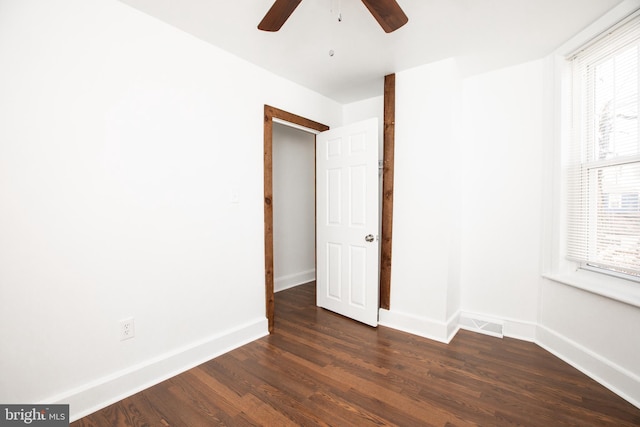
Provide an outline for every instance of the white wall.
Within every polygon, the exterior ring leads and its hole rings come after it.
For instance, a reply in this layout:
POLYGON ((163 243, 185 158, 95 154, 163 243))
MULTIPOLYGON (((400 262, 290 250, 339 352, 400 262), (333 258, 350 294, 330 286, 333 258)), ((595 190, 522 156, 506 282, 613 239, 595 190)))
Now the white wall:
POLYGON ((275 292, 315 280, 315 136, 310 133, 274 122, 273 129, 273 213, 274 253, 274 286, 275 292))
MULTIPOLYGON (((544 59, 464 79, 460 77, 456 60, 451 59, 396 73, 396 126, 393 251, 391 309, 380 313, 381 323, 447 342, 457 328, 461 315, 498 321, 507 335, 534 340, 537 317, 539 287, 541 282, 540 256, 543 133, 547 123, 543 118, 546 85, 544 59)), ((355 103, 344 108, 346 122, 349 112, 360 105, 355 103)))
POLYGON ((114 0, 4 0, 0 5, 0 202, 0 373, 0 402, 71 402, 72 419, 265 333, 263 214, 263 104, 269 104, 333 126, 341 124, 341 105, 266 72, 114 0), (137 337, 127 341, 118 341, 118 320, 133 315, 137 337), (231 204, 231 192, 237 193, 239 202, 231 204))
POLYGON ((462 149, 460 162, 462 213, 462 254, 461 259, 462 309, 473 317, 486 316, 503 320, 506 335, 533 340, 537 315, 540 274, 540 250, 543 166, 542 162, 544 122, 543 118, 545 90, 544 60, 539 60, 464 79, 463 85, 464 106, 460 124, 462 149))
POLYGON ((380 323, 446 342, 455 331, 456 317, 459 310, 459 284, 456 272, 449 267, 459 262, 458 218, 456 214, 459 195, 456 152, 455 123, 459 114, 459 101, 460 87, 455 60, 447 60, 396 73, 396 98, 393 251, 391 279, 391 310, 381 310, 380 323))

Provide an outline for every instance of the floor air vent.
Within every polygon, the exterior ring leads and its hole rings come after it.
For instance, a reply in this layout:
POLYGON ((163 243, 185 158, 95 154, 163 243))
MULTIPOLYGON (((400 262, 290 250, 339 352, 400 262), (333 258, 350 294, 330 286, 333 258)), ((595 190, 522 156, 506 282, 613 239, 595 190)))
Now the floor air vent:
POLYGON ((502 338, 503 336, 503 325, 497 321, 493 320, 480 319, 462 315, 460 319, 460 327, 464 329, 497 337, 502 338))

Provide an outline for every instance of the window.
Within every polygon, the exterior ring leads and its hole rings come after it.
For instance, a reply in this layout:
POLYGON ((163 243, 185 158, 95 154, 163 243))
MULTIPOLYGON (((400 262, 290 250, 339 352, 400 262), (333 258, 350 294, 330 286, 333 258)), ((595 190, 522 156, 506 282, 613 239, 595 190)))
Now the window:
POLYGON ((640 17, 635 15, 584 47, 570 58, 572 69, 572 137, 566 166, 568 227, 567 256, 584 267, 640 280, 640 121, 638 116, 640 97, 640 17))

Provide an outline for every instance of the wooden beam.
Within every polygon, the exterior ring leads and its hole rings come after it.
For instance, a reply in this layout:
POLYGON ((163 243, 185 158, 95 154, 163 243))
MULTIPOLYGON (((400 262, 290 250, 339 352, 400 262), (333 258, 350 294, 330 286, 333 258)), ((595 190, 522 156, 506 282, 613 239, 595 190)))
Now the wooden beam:
POLYGON ((393 203, 394 173, 395 118, 395 74, 385 75, 384 86, 384 129, 383 142, 384 146, 383 157, 383 182, 382 205, 382 216, 381 220, 382 224, 380 272, 380 293, 379 297, 380 301, 380 308, 390 309, 391 276, 392 256, 393 203))
POLYGON ((268 321, 268 330, 272 334, 274 325, 274 270, 273 247, 273 208, 272 201, 273 197, 272 142, 273 116, 265 104, 264 113, 264 208, 264 234, 265 256, 265 286, 266 314, 268 321))

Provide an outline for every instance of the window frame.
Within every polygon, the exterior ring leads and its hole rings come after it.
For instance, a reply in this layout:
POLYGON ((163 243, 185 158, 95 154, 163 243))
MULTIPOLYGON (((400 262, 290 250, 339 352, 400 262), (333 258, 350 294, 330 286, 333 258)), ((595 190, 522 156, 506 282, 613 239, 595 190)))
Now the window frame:
MULTIPOLYGON (((570 151, 565 161, 572 174, 572 184, 579 186, 567 191, 567 201, 571 198, 573 209, 577 209, 577 214, 569 215, 565 227, 572 226, 573 231, 571 240, 578 245, 567 251, 568 258, 575 256, 580 268, 640 283, 640 274, 634 272, 640 269, 627 268, 627 273, 623 262, 612 260, 609 266, 599 253, 599 236, 602 232, 598 225, 607 217, 601 217, 599 191, 601 186, 598 176, 629 165, 640 165, 640 153, 603 158, 598 154, 600 149, 597 145, 598 135, 594 126, 598 116, 594 108, 597 104, 598 94, 597 78, 599 66, 616 60, 622 52, 627 52, 626 38, 629 30, 623 30, 622 36, 616 34, 611 41, 611 47, 601 44, 611 34, 622 28, 630 27, 637 32, 640 19, 640 10, 636 10, 580 47, 573 53, 566 56, 570 69, 570 103, 571 117, 570 121, 571 133, 569 141, 565 141, 570 151), (576 226, 586 226, 592 224, 586 230, 576 231, 576 226)), ((619 98, 614 98, 616 104, 619 98)))
POLYGON ((563 162, 567 155, 571 138, 572 106, 573 101, 571 93, 572 77, 572 66, 568 58, 579 49, 636 13, 640 13, 640 0, 625 0, 606 14, 561 46, 548 57, 547 72, 548 86, 546 96, 549 112, 547 126, 548 137, 545 152, 545 168, 550 172, 543 177, 543 201, 542 214, 543 218, 541 268, 542 277, 553 282, 570 286, 640 308, 640 283, 604 270, 582 265, 578 262, 567 259, 567 233, 565 225, 568 216, 566 201, 567 194, 566 173, 563 162))

